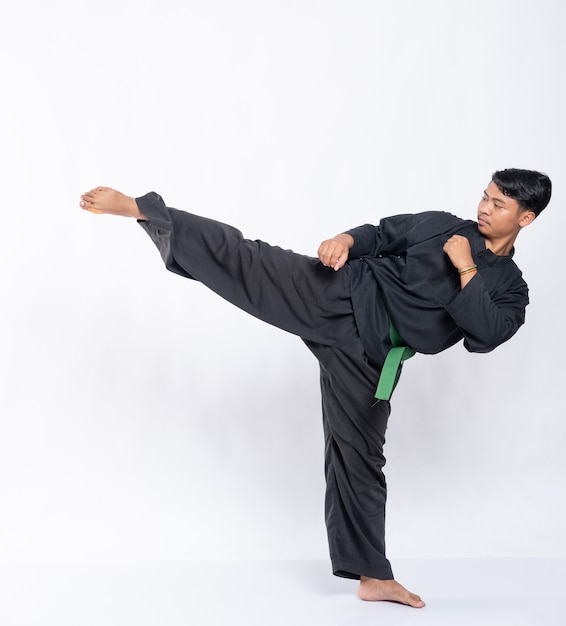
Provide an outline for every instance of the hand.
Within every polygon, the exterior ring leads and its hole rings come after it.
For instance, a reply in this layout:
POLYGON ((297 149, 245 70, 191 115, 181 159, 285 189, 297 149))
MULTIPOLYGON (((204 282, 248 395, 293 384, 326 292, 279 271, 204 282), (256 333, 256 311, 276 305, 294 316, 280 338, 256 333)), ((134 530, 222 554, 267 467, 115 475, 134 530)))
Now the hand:
POLYGON ((343 267, 348 259, 350 248, 354 245, 354 240, 352 236, 346 233, 342 233, 331 239, 323 241, 320 245, 318 251, 318 257, 324 266, 333 268, 336 271, 343 267))
POLYGON ((455 268, 458 269, 475 265, 472 255, 469 241, 466 237, 459 235, 452 235, 446 242, 443 248, 444 252, 447 254, 455 268))

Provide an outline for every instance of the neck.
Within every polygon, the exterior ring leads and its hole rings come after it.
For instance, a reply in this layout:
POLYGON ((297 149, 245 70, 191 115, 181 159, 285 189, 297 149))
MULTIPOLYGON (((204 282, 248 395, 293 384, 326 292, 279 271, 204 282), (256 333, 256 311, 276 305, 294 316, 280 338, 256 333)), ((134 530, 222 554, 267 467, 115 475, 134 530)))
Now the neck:
POLYGON ((507 239, 498 239, 492 240, 486 238, 486 247, 493 252, 496 256, 506 256, 510 255, 514 245, 516 239, 516 235, 511 238, 507 239))

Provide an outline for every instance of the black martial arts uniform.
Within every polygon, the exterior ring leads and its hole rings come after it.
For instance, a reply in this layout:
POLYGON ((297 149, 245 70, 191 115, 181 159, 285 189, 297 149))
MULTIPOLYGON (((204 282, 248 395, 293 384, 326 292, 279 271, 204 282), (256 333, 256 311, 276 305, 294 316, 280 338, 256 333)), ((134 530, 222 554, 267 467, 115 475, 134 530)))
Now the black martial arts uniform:
POLYGON ((488 250, 476 224, 439 211, 385 218, 379 226, 367 225, 348 231, 355 239, 347 264, 337 272, 320 264, 319 260, 258 241, 246 240, 234 227, 167 207, 156 193, 150 193, 135 200, 147 221, 140 222, 159 250, 168 270, 201 282, 227 300, 256 317, 300 337, 318 359, 320 366, 325 449, 326 492, 325 513, 333 572, 340 577, 358 578, 362 575, 382 579, 394 578, 385 553, 385 512, 386 490, 383 449, 390 406, 388 401, 375 402, 374 393, 383 363, 391 344, 389 331, 391 322, 409 346, 422 353, 438 353, 462 339, 468 351, 487 352, 511 337, 524 321, 525 308, 528 303, 528 289, 511 257, 498 257, 488 250), (462 290, 458 273, 442 249, 447 239, 455 233, 468 237, 478 272, 462 290))

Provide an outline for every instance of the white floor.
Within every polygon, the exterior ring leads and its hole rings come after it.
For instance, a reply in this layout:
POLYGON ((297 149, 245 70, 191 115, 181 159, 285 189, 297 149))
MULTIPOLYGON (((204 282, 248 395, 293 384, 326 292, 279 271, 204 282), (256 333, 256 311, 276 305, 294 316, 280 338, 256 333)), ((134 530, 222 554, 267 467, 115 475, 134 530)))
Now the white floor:
POLYGON ((382 624, 388 626, 416 624, 420 626, 563 626, 566 622, 566 559, 496 560, 427 560, 394 562, 397 579, 422 596, 428 607, 419 610, 388 603, 364 603, 356 598, 357 582, 333 578, 327 561, 244 562, 108 565, 26 565, 0 564, 0 625, 5 626, 156 626, 245 624, 249 626, 357 626, 382 624))

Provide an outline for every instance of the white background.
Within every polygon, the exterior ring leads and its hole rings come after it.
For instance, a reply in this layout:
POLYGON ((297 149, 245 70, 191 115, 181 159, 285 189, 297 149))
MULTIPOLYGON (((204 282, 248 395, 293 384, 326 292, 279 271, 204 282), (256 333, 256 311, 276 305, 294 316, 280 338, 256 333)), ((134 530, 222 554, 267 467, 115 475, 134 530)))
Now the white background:
POLYGON ((97 185, 110 185, 134 196, 156 189, 168 204, 236 224, 247 235, 314 255, 321 239, 394 213, 441 209, 474 219, 478 200, 494 169, 520 167, 544 170, 553 178, 554 194, 550 208, 519 238, 516 258, 532 290, 527 322, 516 337, 490 355, 469 355, 460 345, 437 357, 417 356, 407 364, 394 399, 387 446, 389 488, 388 535, 389 557, 565 556, 566 428, 564 405, 564 192, 566 5, 560 0, 399 1, 323 0, 116 0, 35 2, 4 2, 0 21, 2 214, 1 275, 0 559, 5 562, 166 561, 201 559, 317 559, 327 557, 323 512, 323 465, 317 363, 299 340, 245 316, 198 285, 166 272, 152 243, 134 222, 79 211, 79 193, 97 185))

